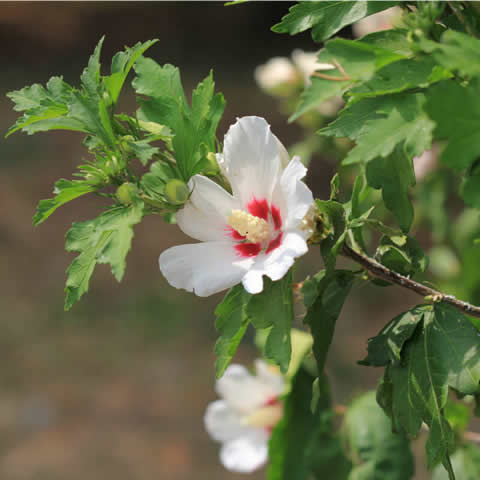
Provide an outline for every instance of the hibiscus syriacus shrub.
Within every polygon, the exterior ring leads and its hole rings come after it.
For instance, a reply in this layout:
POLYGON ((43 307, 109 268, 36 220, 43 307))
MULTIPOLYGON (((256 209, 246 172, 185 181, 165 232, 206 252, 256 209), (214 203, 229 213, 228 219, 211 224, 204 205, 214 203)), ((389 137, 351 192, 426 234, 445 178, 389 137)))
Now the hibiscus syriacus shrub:
POLYGON ((100 73, 101 40, 82 74, 79 88, 70 86, 59 76, 8 94, 20 116, 7 135, 19 130, 32 133, 60 129, 82 132, 89 157, 71 180, 61 179, 55 184, 54 197, 40 202, 33 220, 37 226, 60 206, 81 196, 96 194, 111 199, 111 205, 96 218, 72 226, 66 237, 66 250, 79 253, 67 270, 65 309, 70 309, 87 291, 96 263, 108 263, 118 281, 123 277, 135 227, 146 215, 158 215, 193 238, 190 244, 174 246, 160 254, 160 270, 171 285, 203 297, 228 290, 215 312, 219 338, 215 346, 218 400, 206 408, 205 428, 221 446, 221 462, 232 471, 249 472, 268 462, 268 480, 345 479, 411 479, 415 471, 410 442, 423 431, 426 438, 426 460, 434 479, 480 479, 479 435, 467 428, 473 415, 480 415, 480 306, 480 214, 480 34, 480 7, 471 2, 325 2, 295 4, 272 31, 294 35, 309 29, 320 50, 314 53, 298 51, 266 61, 254 74, 259 86, 278 100, 279 110, 303 128, 304 139, 287 150, 264 119, 253 115, 237 119, 222 138, 216 131, 226 103, 221 93, 216 93, 212 73, 197 85, 188 101, 176 66, 160 65, 145 53, 154 41, 140 43, 113 56, 110 74, 100 73), (381 303, 382 289, 393 284, 420 294, 419 305, 391 319, 369 343, 362 365, 384 369, 376 395, 369 391, 346 406, 333 405, 324 366, 338 316, 352 288, 373 283, 381 303), (329 198, 314 199, 308 185, 307 165, 319 150, 338 160, 329 198), (254 326, 263 360, 257 360, 255 372, 230 362, 249 325, 254 326), (305 279, 294 277, 294 261, 311 249, 319 249, 324 261, 318 272, 305 279), (119 113, 115 104, 131 70, 139 108, 133 113, 119 113))

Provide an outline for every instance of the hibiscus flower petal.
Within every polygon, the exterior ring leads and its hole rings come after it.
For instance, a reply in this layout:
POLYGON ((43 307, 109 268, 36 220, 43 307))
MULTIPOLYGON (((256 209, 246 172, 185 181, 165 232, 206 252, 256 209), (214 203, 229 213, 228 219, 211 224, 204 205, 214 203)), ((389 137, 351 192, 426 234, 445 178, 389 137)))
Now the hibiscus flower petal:
POLYGON ((271 280, 276 281, 282 278, 288 271, 294 263, 295 258, 303 255, 309 250, 302 231, 299 230, 294 232, 287 232, 283 234, 281 244, 276 248, 267 254, 265 253, 257 256, 253 265, 242 279, 244 287, 249 293, 254 294, 260 293, 263 289, 263 281, 262 276, 267 275, 271 280))
POLYGON ((216 391, 228 404, 232 409, 243 414, 248 414, 256 409, 265 405, 272 397, 278 394, 269 384, 262 381, 248 371, 244 366, 236 364, 231 364, 226 370, 224 374, 216 383, 216 391))
POLYGON ((222 463, 228 470, 243 473, 249 473, 263 466, 268 459, 268 432, 259 430, 253 434, 238 438, 228 442, 223 445, 220 452, 220 459, 222 463))
POLYGON ((222 240, 228 232, 226 231, 227 225, 227 218, 233 209, 239 208, 239 203, 232 196, 216 183, 206 177, 200 175, 196 175, 189 181, 189 187, 192 192, 190 197, 184 207, 177 214, 177 223, 183 232, 193 238, 203 241, 209 241, 222 240))
POLYGON ((273 366, 261 359, 255 359, 255 367, 257 379, 270 386, 272 390, 276 393, 275 397, 280 395, 284 392, 285 388, 285 384, 284 377, 280 373, 278 367, 273 366))
POLYGON ((245 273, 255 260, 251 258, 241 259, 236 253, 231 242, 205 242, 203 243, 182 245, 169 248, 161 254, 159 260, 160 270, 170 284, 176 288, 181 288, 194 293, 199 296, 208 296, 229 288, 240 282, 245 273))
POLYGON ((283 228, 286 230, 299 227, 298 226, 305 216, 313 202, 313 196, 311 191, 301 179, 306 175, 307 170, 301 162, 299 157, 295 156, 290 162, 283 172, 273 194, 273 203, 279 207, 284 223, 283 228))
POLYGON ((279 140, 270 130, 270 126, 263 118, 252 116, 241 118, 229 129, 225 137, 223 154, 224 170, 231 185, 234 197, 239 198, 244 208, 255 198, 260 201, 266 199, 269 204, 273 190, 278 180, 284 164, 288 158, 288 154, 279 140))
POLYGON ((225 442, 246 435, 252 428, 242 424, 242 420, 238 413, 231 409, 227 402, 221 400, 217 400, 208 405, 204 418, 205 427, 207 431, 213 439, 219 442, 225 442))

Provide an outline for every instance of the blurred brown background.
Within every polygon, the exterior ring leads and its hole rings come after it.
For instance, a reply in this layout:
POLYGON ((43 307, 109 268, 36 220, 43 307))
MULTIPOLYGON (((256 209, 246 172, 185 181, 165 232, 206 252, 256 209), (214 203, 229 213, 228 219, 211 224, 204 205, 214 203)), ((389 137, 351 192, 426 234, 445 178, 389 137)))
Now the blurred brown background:
MULTIPOLYGON (((241 476, 226 472, 217 460, 217 447, 204 432, 202 419, 206 404, 214 399, 214 308, 222 296, 202 300, 168 286, 158 270, 157 256, 167 247, 188 240, 175 226, 163 225, 160 218, 148 217, 137 227, 125 279, 118 285, 106 266, 97 267, 89 293, 68 313, 63 312, 63 290, 65 270, 74 257, 63 250, 64 236, 71 223, 95 217, 101 209, 98 198, 83 198, 59 209, 47 222, 34 230, 31 220, 38 200, 51 196, 53 184, 60 177, 71 178, 72 171, 88 154, 80 144, 82 135, 61 132, 29 136, 17 133, 2 142, 0 169, 0 305, 2 310, 0 332, 0 478, 7 480, 150 480, 233 479, 241 476)), ((0 106, 3 133, 17 118, 5 93, 36 82, 45 83, 51 75, 63 74, 68 82, 78 85, 80 74, 101 35, 106 34, 102 62, 108 67, 112 54, 126 46, 155 37, 161 40, 147 54, 160 62, 180 66, 187 92, 213 68, 217 87, 226 96, 227 108, 218 132, 221 138, 236 117, 252 114, 266 117, 273 129, 287 146, 298 140, 301 130, 278 112, 275 101, 260 91, 252 78, 255 66, 276 55, 289 55, 293 48, 316 49, 308 34, 292 37, 274 34, 269 29, 288 10, 289 2, 256 3, 226 8, 220 3, 154 3, 126 2, 82 3, 4 2, 0 4, 0 44, 2 63, 0 106)), ((380 290, 365 287, 352 293, 338 325, 328 364, 337 402, 346 402, 357 392, 375 386, 381 371, 357 366, 355 362, 364 356, 366 339, 389 319, 417 300, 394 287, 380 290), (382 294, 381 307, 377 305, 377 294, 382 294)), ((307 180, 317 196, 326 196, 334 165, 328 158, 316 157, 307 180)), ((316 251, 310 253, 300 261, 299 276, 322 268, 316 251)), ((237 361, 250 362, 256 355, 250 335, 238 354, 237 361)), ((131 112, 135 109, 132 91, 122 97, 119 109, 131 112)), ((250 479, 264 478, 262 471, 250 479)))

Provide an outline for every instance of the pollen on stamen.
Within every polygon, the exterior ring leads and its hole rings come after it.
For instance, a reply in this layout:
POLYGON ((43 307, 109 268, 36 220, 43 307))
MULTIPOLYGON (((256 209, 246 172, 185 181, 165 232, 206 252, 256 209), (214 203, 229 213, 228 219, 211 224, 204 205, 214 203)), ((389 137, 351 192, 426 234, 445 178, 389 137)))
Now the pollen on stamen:
POLYGON ((260 218, 242 210, 233 209, 231 214, 227 219, 229 225, 239 234, 245 237, 249 242, 256 243, 262 243, 268 241, 271 235, 269 223, 261 218, 260 218))

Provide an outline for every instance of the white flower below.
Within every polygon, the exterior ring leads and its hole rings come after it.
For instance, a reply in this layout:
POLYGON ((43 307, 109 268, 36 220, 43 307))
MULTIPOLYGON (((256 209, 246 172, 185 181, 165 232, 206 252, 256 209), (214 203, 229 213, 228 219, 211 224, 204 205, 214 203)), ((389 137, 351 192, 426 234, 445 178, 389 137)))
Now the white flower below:
POLYGON ((286 57, 273 57, 264 64, 256 67, 254 74, 255 79, 258 85, 263 89, 267 91, 273 91, 287 85, 292 85, 303 82, 304 85, 309 85, 311 81, 310 77, 315 71, 335 69, 334 65, 327 63, 319 63, 317 60, 317 52, 305 52, 300 49, 296 49, 291 53, 292 60, 286 57))
POLYGON ((285 387, 284 379, 276 368, 268 365, 262 360, 258 359, 255 363, 256 375, 252 375, 246 368, 240 365, 233 364, 228 367, 223 376, 216 384, 216 390, 221 399, 210 404, 206 411, 204 419, 206 429, 212 438, 222 444, 220 452, 220 460, 227 469, 236 472, 249 473, 263 466, 268 461, 268 441, 273 428, 283 416, 283 406, 278 397, 284 393, 285 387))
POLYGON ((257 83, 261 88, 268 91, 274 89, 279 86, 284 84, 295 83, 297 80, 297 73, 293 64, 287 57, 273 57, 266 62, 268 63, 257 66, 254 72, 254 76, 257 83))
POLYGON ((184 232, 202 243, 175 246, 162 253, 159 260, 161 271, 172 286, 194 292, 200 296, 207 296, 229 288, 241 282, 248 293, 255 294, 263 291, 263 274, 275 281, 281 279, 293 264, 296 258, 306 253, 308 232, 302 229, 302 222, 313 202, 312 193, 302 180, 307 171, 297 156, 290 160, 286 150, 277 138, 270 132, 270 127, 264 119, 257 117, 243 117, 231 126, 225 137, 223 154, 217 155, 219 166, 232 188, 232 195, 210 179, 200 175, 194 176, 189 183, 192 194, 182 210, 177 213, 177 223, 184 232))

